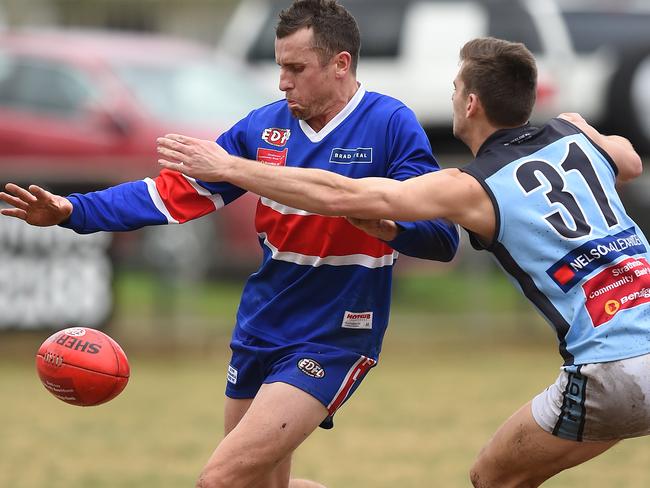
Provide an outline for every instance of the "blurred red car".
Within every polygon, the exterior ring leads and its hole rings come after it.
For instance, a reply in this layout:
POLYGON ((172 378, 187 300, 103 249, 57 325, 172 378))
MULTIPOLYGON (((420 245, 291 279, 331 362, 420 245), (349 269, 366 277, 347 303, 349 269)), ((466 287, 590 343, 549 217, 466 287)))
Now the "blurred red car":
MULTIPOLYGON (((0 171, 3 180, 24 183, 41 183, 58 191, 86 191, 129 180, 155 175, 158 171, 155 138, 171 131, 213 140, 223 131, 254 108, 270 101, 271 97, 249 81, 240 68, 216 58, 212 50, 205 46, 191 41, 152 35, 99 31, 32 30, 0 32, 0 171)), ((216 219, 220 235, 219 245, 231 265, 258 253, 252 218, 255 197, 246 196, 216 219)))

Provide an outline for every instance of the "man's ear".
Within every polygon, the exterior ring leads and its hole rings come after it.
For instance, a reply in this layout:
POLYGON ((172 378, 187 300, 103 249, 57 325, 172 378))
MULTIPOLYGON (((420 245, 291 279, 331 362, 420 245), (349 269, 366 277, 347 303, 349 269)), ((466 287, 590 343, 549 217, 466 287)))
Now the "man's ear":
POLYGON ((351 70, 352 60, 350 53, 346 51, 343 51, 335 55, 335 74, 337 78, 342 78, 351 70))
POLYGON ((466 107, 466 117, 469 118, 476 116, 479 113, 483 111, 483 108, 479 98, 475 93, 470 93, 467 98, 466 107))

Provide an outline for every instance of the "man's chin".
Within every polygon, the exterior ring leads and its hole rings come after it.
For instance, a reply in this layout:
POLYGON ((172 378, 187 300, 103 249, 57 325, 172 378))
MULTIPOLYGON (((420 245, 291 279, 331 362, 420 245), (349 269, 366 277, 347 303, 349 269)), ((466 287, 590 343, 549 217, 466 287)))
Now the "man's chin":
POLYGON ((287 105, 289 110, 294 117, 301 120, 305 120, 306 118, 306 113, 304 109, 299 105, 295 103, 291 103, 287 101, 287 105))
POLYGON ((290 113, 297 119, 302 120, 306 120, 306 115, 304 111, 299 109, 300 108, 293 108, 289 107, 290 113))

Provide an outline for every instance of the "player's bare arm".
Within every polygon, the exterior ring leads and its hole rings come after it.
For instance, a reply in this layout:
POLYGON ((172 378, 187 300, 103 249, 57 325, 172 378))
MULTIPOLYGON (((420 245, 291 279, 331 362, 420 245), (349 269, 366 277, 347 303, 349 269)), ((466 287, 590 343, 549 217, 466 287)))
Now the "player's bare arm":
MULTIPOLYGON (((200 179, 204 181, 229 181, 257 193, 261 190, 246 187, 240 182, 236 182, 222 172, 229 168, 234 169, 235 175, 244 176, 237 168, 237 161, 233 162, 228 154, 217 144, 211 141, 196 139, 189 137, 175 134, 171 134, 158 139, 158 153, 166 159, 160 159, 159 163, 165 168, 178 171, 188 176, 200 179)), ((399 233, 399 229, 395 222, 387 219, 363 219, 350 217, 349 222, 375 237, 388 241, 395 239, 399 233)), ((297 208, 307 209, 303 205, 297 208)), ((244 172, 251 170, 245 167, 244 172)))
POLYGON ((5 187, 6 192, 0 192, 0 199, 12 206, 12 208, 2 209, 0 214, 21 219, 32 225, 39 226, 48 226, 57 225, 64 221, 71 215, 73 208, 72 203, 67 199, 61 196, 53 194, 35 185, 31 185, 26 189, 12 183, 8 183, 5 187))
MULTIPOLYGON (((226 181, 257 194, 293 207, 324 215, 355 217, 361 219, 375 219, 385 217, 372 212, 371 204, 363 213, 361 208, 351 206, 363 199, 368 202, 377 201, 379 195, 373 192, 385 190, 381 184, 382 178, 369 178, 361 180, 348 179, 334 173, 322 170, 271 166, 230 155, 216 143, 175 134, 171 134, 158 139, 158 152, 163 159, 159 159, 159 164, 164 168, 179 172, 188 176, 210 182, 226 181), (352 208, 356 209, 354 213, 348 212, 352 208)), ((390 180, 385 182, 385 186, 400 185, 397 181, 390 180)))
POLYGON ((398 220, 411 220, 435 218, 444 218, 456 223, 481 237, 485 243, 491 242, 494 234, 496 220, 494 207, 488 195, 478 181, 471 176, 455 168, 449 168, 401 182, 400 193, 388 196, 390 203, 403 217, 396 217, 394 213, 386 216, 398 220))
POLYGON ((271 166, 229 155, 215 143, 180 135, 170 134, 158 140, 158 153, 166 159, 159 159, 160 166, 206 181, 226 181, 257 194, 289 206, 324 215, 345 216, 360 219, 385 219, 410 221, 443 218, 453 221, 491 240, 494 227, 494 210, 486 193, 475 179, 457 169, 446 169, 403 181, 381 178, 352 179, 327 171, 318 169, 271 166))
POLYGON ((624 182, 629 181, 641 175, 642 171, 642 160, 627 138, 615 135, 603 135, 593 127, 587 123, 581 115, 576 113, 562 113, 558 117, 570 122, 581 130, 595 142, 611 156, 618 169, 617 182, 624 182))

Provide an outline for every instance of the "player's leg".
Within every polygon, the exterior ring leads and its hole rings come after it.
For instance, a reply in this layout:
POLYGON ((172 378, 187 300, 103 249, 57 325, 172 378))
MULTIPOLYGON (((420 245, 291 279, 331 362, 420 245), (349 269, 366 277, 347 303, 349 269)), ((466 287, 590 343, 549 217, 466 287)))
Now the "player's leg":
POLYGON ((288 487, 290 459, 291 454, 318 426, 327 415, 327 410, 322 403, 309 394, 293 386, 283 383, 277 382, 263 385, 253 401, 246 407, 246 401, 235 401, 228 407, 231 411, 227 427, 233 427, 216 449, 201 474, 197 487, 202 488, 231 488, 257 486, 268 488, 288 487), (235 422, 237 412, 241 413, 245 410, 239 422, 235 422))
POLYGON ((299 479, 291 479, 289 484, 289 488, 327 488, 323 485, 309 480, 299 479))
POLYGON ((508 419, 497 431, 480 453, 469 474, 474 488, 523 488, 536 487, 554 475, 566 469, 582 463, 602 453, 614 445, 618 441, 588 442, 580 442, 563 439, 543 430, 533 418, 530 401, 508 419))
MULTIPOLYGON (((226 397, 224 407, 224 437, 228 435, 239 423, 249 408, 254 399, 235 399, 226 397)), ((291 466, 291 458, 292 454, 289 454, 275 469, 262 478, 258 484, 259 488, 266 487, 285 487, 289 479, 291 466)))
MULTIPOLYGON (((226 435, 234 429, 248 409, 254 399, 234 399, 226 397, 225 401, 224 416, 224 435, 226 435)), ((258 484, 262 487, 271 486, 286 486, 286 481, 290 475, 292 452, 267 476, 258 484)), ((323 485, 309 480, 301 479, 291 479, 289 482, 289 488, 327 488, 323 485)))

